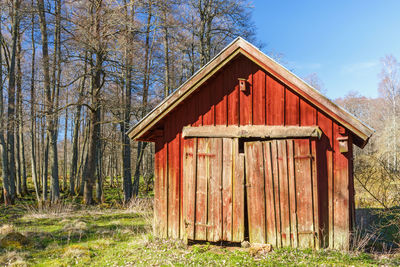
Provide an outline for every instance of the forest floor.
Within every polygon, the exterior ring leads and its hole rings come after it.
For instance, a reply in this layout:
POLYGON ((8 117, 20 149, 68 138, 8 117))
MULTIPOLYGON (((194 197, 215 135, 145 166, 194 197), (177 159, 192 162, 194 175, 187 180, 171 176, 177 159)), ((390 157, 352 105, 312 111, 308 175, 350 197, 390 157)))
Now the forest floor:
POLYGON ((207 244, 186 246, 182 241, 170 240, 161 240, 153 237, 151 228, 152 216, 150 200, 139 200, 127 208, 123 208, 116 205, 101 205, 88 208, 69 202, 63 202, 44 211, 38 210, 32 205, 20 204, 10 207, 0 207, 0 240, 8 235, 15 238, 6 244, 6 248, 0 248, 0 266, 10 265, 15 266, 146 266, 174 265, 183 266, 189 265, 218 266, 308 266, 312 265, 369 266, 400 266, 400 253, 380 254, 357 252, 342 252, 330 250, 317 250, 278 249, 271 252, 262 253, 249 249, 234 247, 224 247, 207 244))

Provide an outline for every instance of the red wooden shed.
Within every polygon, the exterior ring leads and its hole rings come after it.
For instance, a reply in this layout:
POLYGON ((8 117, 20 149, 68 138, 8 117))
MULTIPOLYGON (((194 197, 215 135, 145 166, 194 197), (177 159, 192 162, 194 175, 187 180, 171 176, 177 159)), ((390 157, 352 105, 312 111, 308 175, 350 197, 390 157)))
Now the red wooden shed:
POLYGON ((154 233, 159 237, 195 240, 238 242, 245 240, 256 243, 269 243, 275 246, 348 248, 350 236, 354 221, 353 144, 363 148, 374 131, 353 116, 333 103, 316 90, 242 38, 237 38, 145 117, 127 132, 132 139, 155 142, 155 172, 154 233))

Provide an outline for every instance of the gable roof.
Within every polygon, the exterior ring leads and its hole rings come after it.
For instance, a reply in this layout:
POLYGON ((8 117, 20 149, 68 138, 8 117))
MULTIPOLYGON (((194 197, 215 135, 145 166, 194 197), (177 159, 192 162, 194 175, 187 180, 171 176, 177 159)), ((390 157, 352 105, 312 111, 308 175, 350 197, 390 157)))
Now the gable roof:
POLYGON ((374 131, 372 129, 348 112, 334 103, 311 86, 248 42, 242 38, 238 37, 228 45, 210 61, 199 70, 176 90, 161 102, 135 125, 126 132, 131 139, 139 139, 158 122, 164 118, 167 114, 196 90, 200 86, 238 54, 242 54, 279 80, 288 86, 321 110, 355 134, 360 140, 357 145, 363 148, 374 131))

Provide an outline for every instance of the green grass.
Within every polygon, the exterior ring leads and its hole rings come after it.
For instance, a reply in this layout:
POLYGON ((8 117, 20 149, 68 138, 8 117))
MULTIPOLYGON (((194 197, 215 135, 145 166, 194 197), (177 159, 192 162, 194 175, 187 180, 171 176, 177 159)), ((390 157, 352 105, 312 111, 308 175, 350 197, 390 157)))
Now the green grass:
POLYGON ((12 225, 29 239, 30 243, 27 247, 19 249, 0 249, 0 265, 12 264, 39 266, 123 266, 130 265, 147 266, 151 265, 162 266, 170 265, 183 266, 191 265, 200 266, 296 266, 322 265, 359 266, 400 265, 400 256, 394 254, 381 256, 372 254, 360 253, 349 253, 325 250, 318 251, 310 250, 280 249, 267 253, 254 255, 247 249, 215 246, 211 244, 187 246, 182 241, 170 240, 162 240, 153 237, 151 233, 151 215, 147 212, 138 212, 133 210, 115 209, 102 209, 96 208, 76 210, 56 215, 33 212, 28 213, 22 208, 12 207, 7 210, 15 216, 10 219, 10 214, 2 213, 1 218, 3 224, 7 216, 7 223, 12 225))
POLYGON ((173 265, 180 266, 317 266, 400 266, 400 254, 378 254, 355 252, 344 252, 329 250, 313 251, 315 250, 278 249, 268 253, 255 253, 250 249, 234 247, 224 247, 207 244, 189 246, 178 240, 165 240, 156 238, 151 234, 152 212, 148 209, 140 209, 145 204, 150 205, 145 201, 124 209, 120 205, 118 188, 108 188, 105 197, 106 203, 88 208, 81 206, 79 197, 72 200, 65 197, 62 203, 55 209, 51 208, 43 212, 33 207, 34 199, 28 197, 11 207, 0 206, 0 239, 6 234, 4 229, 12 229, 25 235, 29 241, 29 245, 21 248, 0 248, 0 266, 8 265, 21 266, 165 266, 173 265))

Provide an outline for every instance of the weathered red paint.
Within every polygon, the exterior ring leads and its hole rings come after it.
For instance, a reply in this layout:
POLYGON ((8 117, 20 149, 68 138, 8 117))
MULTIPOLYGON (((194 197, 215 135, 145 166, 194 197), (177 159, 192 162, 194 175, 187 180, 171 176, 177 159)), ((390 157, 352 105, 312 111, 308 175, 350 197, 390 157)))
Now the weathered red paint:
MULTIPOLYGON (((264 198, 265 216, 277 218, 265 220, 263 227, 261 220, 257 225, 265 228, 270 235, 265 235, 260 241, 286 246, 299 246, 312 240, 314 246, 346 247, 348 243, 348 233, 351 228, 354 203, 352 168, 352 150, 343 155, 338 151, 337 137, 348 136, 350 149, 352 145, 352 133, 347 130, 343 133, 339 132, 339 124, 331 117, 303 98, 291 88, 291 83, 283 83, 243 55, 238 55, 209 79, 167 116, 151 129, 163 130, 164 138, 150 139, 156 143, 155 222, 155 232, 157 236, 190 239, 240 241, 244 238, 244 197, 245 183, 243 174, 244 170, 244 155, 239 153, 238 140, 232 140, 230 159, 223 157, 221 161, 221 180, 215 180, 217 176, 207 177, 204 169, 207 163, 204 157, 196 156, 196 152, 207 153, 207 140, 184 140, 181 136, 182 127, 189 125, 195 126, 210 125, 318 125, 324 134, 321 140, 299 146, 303 153, 313 153, 318 154, 316 169, 310 169, 310 162, 303 164, 304 160, 295 159, 296 147, 299 143, 285 140, 273 143, 263 144, 264 158, 273 156, 278 159, 269 159, 277 164, 264 168, 265 181, 257 181, 260 186, 265 185, 264 193, 259 192, 264 198), (299 171, 310 173, 311 180, 307 182, 310 188, 299 187, 295 176, 296 164, 302 166, 299 171), (221 218, 213 217, 213 224, 222 223, 211 229, 207 224, 207 214, 217 214, 220 208, 222 213, 221 218), (187 156, 193 165, 190 170, 196 177, 186 175, 184 171, 187 156), (317 232, 322 239, 317 241, 303 233, 308 231, 317 232), (246 91, 240 91, 238 78, 246 78, 246 91), (211 209, 207 206, 210 201, 223 203, 221 207, 211 209), (294 194, 298 191, 303 192, 308 198, 299 200, 294 194), (293 201, 297 201, 298 217, 293 217, 293 201), (222 196, 214 195, 220 182, 222 187, 222 196), (195 157, 185 155, 186 146, 195 157), (278 202, 268 200, 279 196, 278 202), (272 155, 265 155, 267 147, 272 155), (185 189, 189 193, 197 195, 185 195, 185 189), (278 234, 274 234, 271 229, 276 229, 278 234), (280 170, 278 165, 287 166, 280 170), (319 233, 322 226, 325 233, 319 233), (281 184, 276 184, 279 176, 281 184), (199 225, 190 225, 198 221, 199 225), (311 194, 315 189, 318 194, 311 194)), ((223 139, 221 149, 226 152, 227 141, 223 139)))

